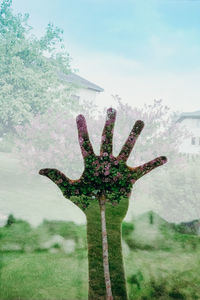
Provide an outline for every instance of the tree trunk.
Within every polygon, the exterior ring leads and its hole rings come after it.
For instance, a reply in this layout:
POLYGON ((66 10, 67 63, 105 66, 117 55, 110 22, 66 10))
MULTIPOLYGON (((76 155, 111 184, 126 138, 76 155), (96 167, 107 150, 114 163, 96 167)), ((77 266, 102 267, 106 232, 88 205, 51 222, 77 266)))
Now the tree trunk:
MULTIPOLYGON (((127 295, 125 278, 121 242, 121 227, 123 211, 125 216, 128 206, 128 198, 124 201, 120 201, 119 205, 115 207, 110 203, 105 203, 105 216, 107 233, 107 237, 109 261, 109 274, 112 290, 112 296, 114 300, 126 300, 128 299, 127 295)), ((89 283, 88 300, 107 300, 106 286, 104 273, 103 254, 102 231, 102 226, 100 209, 98 201, 93 201, 86 210, 87 222, 87 230, 88 252, 89 274, 89 283)))
POLYGON ((112 293, 111 282, 110 278, 109 265, 109 256, 108 251, 109 253, 107 235, 106 224, 105 207, 106 203, 106 199, 103 197, 102 197, 99 202, 100 206, 101 222, 102 240, 103 254, 103 258, 104 276, 106 288, 106 300, 113 300, 112 293))

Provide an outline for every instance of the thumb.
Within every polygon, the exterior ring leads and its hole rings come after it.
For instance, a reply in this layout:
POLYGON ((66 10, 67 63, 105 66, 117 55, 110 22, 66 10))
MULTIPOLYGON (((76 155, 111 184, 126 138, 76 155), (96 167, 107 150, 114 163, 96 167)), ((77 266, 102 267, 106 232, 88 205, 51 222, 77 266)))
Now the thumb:
POLYGON ((71 184, 73 182, 68 178, 60 171, 56 169, 44 168, 46 169, 41 169, 39 172, 39 174, 47 177, 52 180, 55 184, 59 185, 63 183, 71 184))

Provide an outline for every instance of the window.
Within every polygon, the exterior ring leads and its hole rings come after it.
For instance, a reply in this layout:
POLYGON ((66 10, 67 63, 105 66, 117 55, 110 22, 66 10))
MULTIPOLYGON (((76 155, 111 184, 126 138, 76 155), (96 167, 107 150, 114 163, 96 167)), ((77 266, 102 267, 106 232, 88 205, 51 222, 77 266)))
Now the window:
POLYGON ((195 137, 192 137, 191 142, 192 145, 195 145, 195 137))

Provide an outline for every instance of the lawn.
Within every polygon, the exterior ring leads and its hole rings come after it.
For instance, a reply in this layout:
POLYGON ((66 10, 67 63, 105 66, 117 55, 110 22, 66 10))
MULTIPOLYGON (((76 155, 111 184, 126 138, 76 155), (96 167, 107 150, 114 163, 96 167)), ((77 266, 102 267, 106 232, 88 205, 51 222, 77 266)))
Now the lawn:
MULTIPOLYGON (((87 251, 79 251, 69 255, 60 253, 54 254, 44 252, 38 253, 7 253, 1 254, 1 277, 0 300, 7 300, 86 300, 88 285, 87 279, 88 275, 87 268, 87 251)), ((199 268, 200 260, 200 252, 186 253, 182 251, 175 252, 135 250, 128 253, 125 257, 125 265, 128 289, 130 300, 137 299, 161 299, 165 300, 170 299, 199 299, 200 291, 200 272, 199 268)))
POLYGON ((63 254, 38 253, 28 254, 19 254, 14 257, 14 256, 7 253, 3 255, 3 264, 5 264, 2 268, 1 273, 0 300, 15 300, 19 299, 24 300, 45 300, 70 299, 68 300, 77 299, 87 299, 87 264, 86 253, 84 259, 77 256, 79 255, 67 256, 63 254))

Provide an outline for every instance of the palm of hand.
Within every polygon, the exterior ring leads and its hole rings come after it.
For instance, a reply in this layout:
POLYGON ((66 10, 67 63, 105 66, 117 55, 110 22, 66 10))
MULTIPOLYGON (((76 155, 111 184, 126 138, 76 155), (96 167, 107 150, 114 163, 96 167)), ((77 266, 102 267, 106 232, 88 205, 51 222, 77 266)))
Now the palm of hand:
POLYGON ((71 180, 58 170, 56 169, 42 169, 39 173, 46 176, 56 183, 63 193, 64 196, 70 200, 84 211, 90 205, 91 201, 95 201, 103 198, 117 206, 122 199, 130 196, 132 185, 142 176, 166 162, 166 157, 162 156, 155 159, 141 166, 133 168, 127 166, 126 162, 135 143, 144 126, 143 121, 136 121, 136 122, 131 131, 129 136, 117 157, 112 156, 112 147, 113 129, 116 116, 116 111, 111 108, 107 110, 107 117, 102 136, 100 155, 99 156, 95 155, 89 139, 85 118, 81 114, 77 118, 77 122, 79 141, 84 161, 85 169, 79 180, 71 180))

